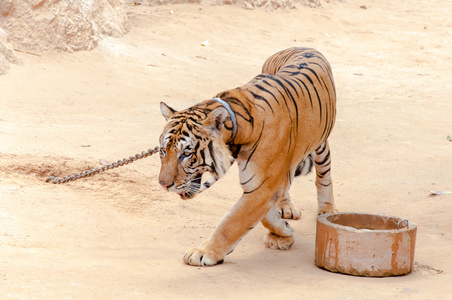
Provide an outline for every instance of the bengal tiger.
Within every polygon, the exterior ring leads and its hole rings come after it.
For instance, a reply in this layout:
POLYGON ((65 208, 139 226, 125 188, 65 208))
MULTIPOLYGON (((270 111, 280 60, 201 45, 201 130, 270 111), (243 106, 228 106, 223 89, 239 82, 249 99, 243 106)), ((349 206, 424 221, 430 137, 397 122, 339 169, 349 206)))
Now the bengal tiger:
POLYGON ((319 51, 309 48, 289 48, 273 55, 263 64, 262 73, 244 85, 218 94, 214 97, 181 111, 176 111, 164 103, 160 103, 161 112, 167 121, 160 138, 161 169, 159 175, 159 183, 167 190, 179 194, 182 199, 189 199, 211 186, 215 181, 223 176, 234 161, 238 163, 240 183, 243 190, 242 196, 220 221, 211 236, 197 248, 189 249, 182 258, 186 264, 197 266, 210 266, 223 263, 225 256, 232 252, 241 239, 260 222, 270 231, 264 238, 265 246, 274 249, 288 250, 294 243, 294 231, 285 219, 299 219, 301 214, 291 201, 288 191, 296 175, 305 174, 315 164, 318 207, 318 214, 336 212, 330 170, 331 166, 330 149, 327 140, 333 128, 336 112, 336 93, 330 64, 319 51), (213 176, 202 184, 202 174, 210 172, 213 176))

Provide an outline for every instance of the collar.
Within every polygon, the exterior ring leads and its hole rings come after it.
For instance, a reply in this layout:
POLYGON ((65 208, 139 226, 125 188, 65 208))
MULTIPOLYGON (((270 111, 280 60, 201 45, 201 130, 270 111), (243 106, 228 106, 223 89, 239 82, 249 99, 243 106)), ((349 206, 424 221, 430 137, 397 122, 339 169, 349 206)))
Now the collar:
POLYGON ((237 122, 236 117, 234 112, 231 108, 229 104, 225 101, 217 97, 212 98, 212 100, 214 100, 218 102, 224 106, 228 112, 230 116, 230 118, 232 122, 233 127, 232 130, 232 134, 230 138, 227 143, 228 143, 234 140, 235 137, 237 132, 237 122))

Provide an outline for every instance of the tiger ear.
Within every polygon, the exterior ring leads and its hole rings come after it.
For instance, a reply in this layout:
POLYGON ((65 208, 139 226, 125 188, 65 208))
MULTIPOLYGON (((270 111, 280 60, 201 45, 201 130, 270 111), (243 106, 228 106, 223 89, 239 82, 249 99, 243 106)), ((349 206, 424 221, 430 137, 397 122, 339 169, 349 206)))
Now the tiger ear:
POLYGON ((224 124, 229 114, 225 107, 219 106, 210 112, 204 124, 204 126, 209 127, 214 130, 219 131, 221 131, 220 130, 224 124))
POLYGON ((166 120, 167 122, 176 112, 177 111, 173 109, 163 102, 161 102, 160 105, 160 109, 162 114, 166 120))

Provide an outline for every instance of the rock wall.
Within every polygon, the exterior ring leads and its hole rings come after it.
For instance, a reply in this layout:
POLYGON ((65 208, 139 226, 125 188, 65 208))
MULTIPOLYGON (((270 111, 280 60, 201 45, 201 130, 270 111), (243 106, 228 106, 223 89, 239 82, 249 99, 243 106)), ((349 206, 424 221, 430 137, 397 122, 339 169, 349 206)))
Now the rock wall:
POLYGON ((0 75, 2 75, 6 73, 9 67, 9 63, 21 64, 22 62, 18 56, 16 54, 12 45, 11 44, 11 40, 8 35, 4 30, 0 28, 0 75))
POLYGON ((56 49, 70 52, 82 50, 91 50, 96 46, 101 34, 119 37, 128 32, 130 27, 125 9, 124 0, 0 0, 0 74, 4 74, 8 68, 9 63, 20 63, 20 59, 14 54, 14 48, 22 52, 32 51, 37 52, 56 49))
POLYGON ((295 9, 298 4, 314 8, 318 7, 322 7, 326 3, 336 1, 341 2, 345 2, 345 0, 140 0, 135 1, 138 3, 154 5, 159 4, 169 4, 192 3, 196 3, 206 5, 236 5, 243 8, 248 9, 254 9, 262 7, 268 11, 272 11, 279 8, 284 9, 295 9))
POLYGON ((0 26, 10 37, 14 45, 24 51, 39 51, 57 49, 68 51, 90 50, 96 46, 100 33, 115 36, 121 36, 129 30, 130 26, 124 8, 123 0, 1 0, 0 5, 0 26))

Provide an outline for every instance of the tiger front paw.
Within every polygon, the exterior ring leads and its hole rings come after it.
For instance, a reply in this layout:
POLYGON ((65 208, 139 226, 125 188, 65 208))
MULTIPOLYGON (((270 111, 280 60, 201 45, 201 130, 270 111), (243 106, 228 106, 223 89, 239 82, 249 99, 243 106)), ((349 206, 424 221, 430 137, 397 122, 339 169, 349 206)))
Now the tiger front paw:
POLYGON ((266 247, 276 250, 287 250, 294 244, 295 240, 293 236, 280 236, 275 234, 271 232, 270 232, 265 236, 264 240, 266 247))
POLYGON ((186 264, 194 266, 211 266, 219 264, 222 264, 224 260, 224 256, 218 254, 213 251, 208 251, 198 248, 192 248, 187 251, 184 255, 183 259, 186 264))

